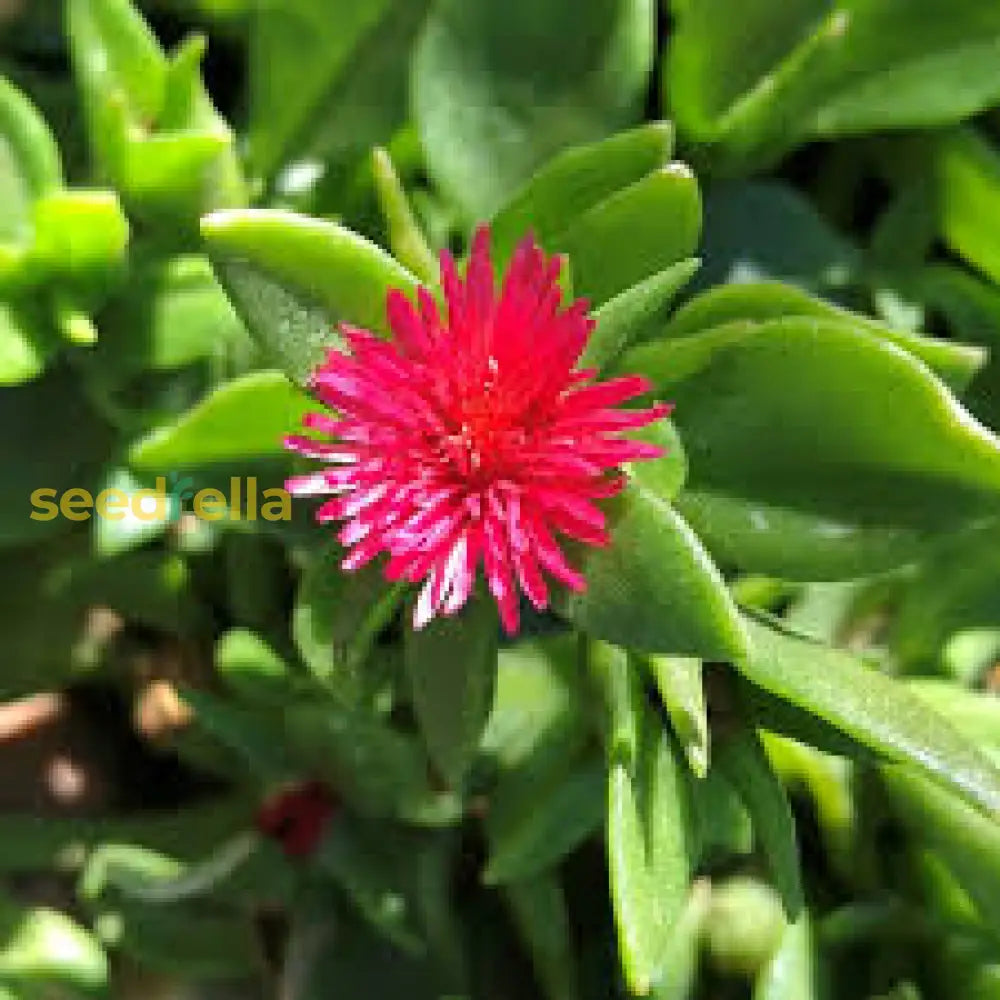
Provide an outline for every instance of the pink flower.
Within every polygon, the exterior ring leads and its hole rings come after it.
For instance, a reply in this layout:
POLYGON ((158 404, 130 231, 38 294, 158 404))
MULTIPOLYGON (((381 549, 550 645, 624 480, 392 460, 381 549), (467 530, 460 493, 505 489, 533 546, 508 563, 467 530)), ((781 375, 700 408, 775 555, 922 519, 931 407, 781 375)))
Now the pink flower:
POLYGON ((598 547, 609 543, 605 515, 596 502, 623 489, 622 463, 659 457, 663 449, 619 436, 668 414, 669 405, 623 411, 616 406, 651 389, 645 378, 630 376, 594 383, 596 372, 575 367, 594 325, 583 299, 563 308, 558 280, 561 259, 546 256, 529 236, 517 247, 499 292, 495 286, 488 227, 477 231, 464 281, 448 252, 440 255, 445 316, 428 290, 420 288, 416 307, 398 289, 389 292, 386 311, 394 337, 386 342, 363 329, 342 328, 350 354, 333 349, 311 377, 311 390, 335 414, 309 413, 303 425, 324 437, 290 436, 287 447, 326 463, 326 469, 288 481, 287 490, 297 495, 331 495, 317 510, 318 522, 344 522, 338 537, 348 551, 342 566, 351 572, 386 553, 385 576, 392 581, 424 582, 414 612, 414 627, 421 628, 437 614, 456 614, 471 596, 480 563, 508 634, 517 632, 520 590, 539 611, 549 606, 548 576, 576 592, 585 590, 585 579, 564 557, 559 536, 598 547))

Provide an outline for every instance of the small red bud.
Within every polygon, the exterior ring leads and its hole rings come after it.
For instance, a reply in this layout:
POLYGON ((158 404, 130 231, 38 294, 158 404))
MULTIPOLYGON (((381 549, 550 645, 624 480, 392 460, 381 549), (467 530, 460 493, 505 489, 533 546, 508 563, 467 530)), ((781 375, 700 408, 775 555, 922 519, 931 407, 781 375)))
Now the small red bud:
POLYGON ((323 782, 311 781, 282 790, 266 800, 258 811, 256 818, 256 828, 263 835, 277 842, 290 858, 306 858, 312 855, 318 846, 337 807, 337 801, 332 791, 323 782))

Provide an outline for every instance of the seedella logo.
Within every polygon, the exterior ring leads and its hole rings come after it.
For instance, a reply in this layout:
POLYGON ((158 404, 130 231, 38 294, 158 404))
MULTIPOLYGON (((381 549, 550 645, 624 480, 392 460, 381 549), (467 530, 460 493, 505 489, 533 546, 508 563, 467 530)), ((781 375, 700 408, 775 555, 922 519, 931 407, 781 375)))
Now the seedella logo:
POLYGON ((196 488, 195 480, 172 473, 168 476, 156 476, 153 488, 141 488, 130 492, 116 488, 104 489, 95 496, 85 489, 72 487, 60 493, 54 488, 39 488, 32 492, 30 519, 38 521, 50 521, 60 516, 70 521, 85 521, 94 516, 111 521, 121 521, 130 518, 144 522, 177 521, 187 510, 201 521, 246 521, 290 521, 292 509, 290 496, 283 488, 271 487, 260 490, 256 477, 230 477, 228 497, 220 488, 196 488))

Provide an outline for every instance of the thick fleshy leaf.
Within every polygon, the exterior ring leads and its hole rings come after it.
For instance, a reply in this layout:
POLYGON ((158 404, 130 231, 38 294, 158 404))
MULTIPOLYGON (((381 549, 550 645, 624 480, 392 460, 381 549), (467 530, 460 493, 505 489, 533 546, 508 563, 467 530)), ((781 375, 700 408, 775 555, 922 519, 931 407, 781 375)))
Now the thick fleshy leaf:
POLYGON ((61 190, 51 192, 35 201, 33 208, 34 243, 31 253, 31 263, 43 273, 71 282, 74 290, 100 292, 107 286, 113 276, 123 268, 129 236, 129 225, 116 195, 110 190, 61 190))
POLYGON ((698 246, 701 232, 702 208, 698 183, 690 169, 683 163, 672 163, 651 173, 607 198, 576 218, 567 221, 566 228, 551 241, 554 248, 569 255, 575 294, 585 297, 594 305, 601 305, 631 287, 677 263, 691 258, 698 246))
POLYGON ((414 67, 414 111, 431 174, 470 217, 488 217, 558 150, 603 136, 638 115, 653 54, 654 4, 649 0, 588 0, 575 6, 571 31, 560 6, 540 6, 532 0, 490 0, 472 5, 461 0, 438 0, 418 46, 414 67))
POLYGON ((881 777, 887 793, 889 808, 921 843, 935 850, 946 863, 968 894, 975 902, 983 919, 995 928, 1000 922, 1000 826, 910 768, 897 766, 881 768, 881 777))
POLYGON ((21 310, 6 302, 0 302, 0 386, 14 386, 33 379, 43 371, 47 360, 52 354, 55 339, 39 316, 30 311, 21 310))
POLYGON ((774 156, 811 135, 834 135, 878 129, 925 126, 958 121, 988 107, 1000 94, 994 70, 1000 27, 1000 11, 977 0, 962 0, 946 11, 932 0, 892 0, 877 4, 847 0, 831 6, 819 0, 797 0, 789 5, 776 0, 759 0, 748 7, 725 0, 704 3, 684 5, 672 41, 665 92, 682 128, 702 140, 719 141, 730 162, 774 156), (760 45, 746 46, 747 37, 764 39, 760 45))
POLYGON ((242 975, 259 960, 259 945, 255 935, 255 926, 247 914, 238 912, 213 912, 194 905, 151 908, 147 903, 122 902, 98 916, 96 923, 97 933, 108 945, 146 969, 168 975, 180 975, 187 979, 232 981, 242 975))
POLYGON ((196 725, 220 744, 240 757, 242 766, 249 769, 263 781, 277 784, 295 778, 294 754, 288 751, 282 738, 281 719, 270 710, 237 706, 221 698, 203 691, 189 690, 182 691, 182 698, 194 711, 196 725))
POLYGON ((1000 618, 1000 569, 996 560, 997 545, 1000 540, 1000 525, 994 520, 984 522, 936 551, 933 558, 926 561, 900 589, 896 610, 889 633, 894 654, 908 667, 936 668, 940 664, 946 642, 955 634, 967 629, 992 627, 1000 618))
POLYGON ((820 969, 818 950, 815 942, 811 915, 805 910, 796 922, 786 928, 780 947, 756 983, 752 1000, 818 1000, 825 995, 824 982, 820 969))
POLYGON ((781 896, 788 919, 795 921, 804 905, 804 897, 794 818, 785 790, 772 769, 756 734, 752 729, 745 728, 717 744, 716 760, 742 799, 751 817, 759 846, 767 859, 773 881, 781 896))
POLYGON ((109 971, 107 957, 99 941, 88 931, 64 914, 49 908, 25 908, 5 899, 0 906, 0 928, 2 932, 0 951, 0 981, 30 992, 40 983, 61 993, 60 988, 92 994, 101 995, 108 989, 109 971))
POLYGON ((695 838, 691 824, 685 769, 678 750, 641 692, 638 673, 624 654, 607 656, 605 665, 610 674, 604 685, 608 698, 612 729, 609 744, 609 769, 607 849, 612 902, 625 977, 630 989, 639 996, 648 995, 660 977, 679 920, 687 902, 695 838), (634 749, 633 757, 622 752, 620 739, 624 736, 634 749))
POLYGON ((606 778, 604 765, 574 762, 568 769, 560 768, 554 778, 541 774, 538 780, 520 783, 516 794, 509 794, 501 784, 492 799, 486 826, 492 850, 482 877, 486 884, 505 884, 530 879, 553 867, 598 829, 604 817, 606 802, 606 778))
POLYGON ((567 902, 562 885, 555 874, 549 874, 527 881, 507 884, 504 888, 504 897, 523 942, 531 957, 538 980, 548 1000, 575 1000, 578 996, 577 976, 575 963, 572 930, 567 902))
POLYGON ((164 371, 180 368, 204 358, 219 359, 246 341, 245 330, 203 256, 180 256, 136 266, 131 272, 128 287, 102 311, 101 337, 94 349, 92 361, 104 382, 111 384, 145 370, 164 371))
POLYGON ((324 356, 326 349, 339 343, 335 326, 343 321, 376 331, 386 331, 386 295, 392 287, 413 295, 418 284, 415 278, 383 250, 356 234, 336 224, 280 211, 252 210, 214 213, 201 221, 206 246, 221 281, 250 332, 268 355, 296 381, 304 382, 324 356))
POLYGON ((659 978, 651 993, 653 1000, 689 1000, 695 988, 698 976, 705 920, 710 906, 711 894, 710 882, 706 879, 698 879, 693 884, 683 911, 675 923, 659 978))
POLYGON ((403 598, 402 588, 387 583, 382 576, 381 567, 373 565, 354 573, 347 573, 340 566, 345 551, 339 545, 333 544, 315 554, 301 576, 292 619, 292 636, 307 667, 345 702, 357 702, 371 686, 376 672, 364 669, 378 634, 391 620, 403 598))
POLYGON ((59 505, 63 491, 73 488, 94 491, 110 442, 110 434, 106 425, 81 394, 78 377, 60 367, 29 383, 0 391, 0 423, 5 428, 0 453, 5 472, 0 482, 0 545, 33 541, 67 528, 71 524, 60 514, 59 505), (32 497, 39 490, 48 492, 41 498, 32 497))
POLYGON ((305 769, 327 780, 362 815, 383 818, 394 817, 416 823, 433 825, 455 821, 457 804, 451 796, 434 796, 429 788, 427 759, 417 738, 403 733, 366 707, 341 706, 334 700, 290 705, 285 712, 285 733, 289 750, 305 769))
POLYGON ((710 752, 710 734, 703 682, 701 660, 688 658, 656 656, 648 658, 648 666, 672 725, 675 735, 683 750, 689 765, 695 775, 703 779, 708 772, 710 752))
POLYGON ((563 596, 563 609, 569 618, 590 635, 639 650, 693 656, 706 659, 738 659, 744 654, 745 640, 735 607, 719 573, 684 520, 664 500, 635 482, 608 507, 611 526, 611 545, 575 553, 588 584, 585 593, 563 596))
POLYGON ((915 561, 927 554, 934 537, 930 531, 862 524, 847 511, 837 518, 736 496, 687 488, 675 499, 676 506, 720 566, 771 575, 784 579, 802 581, 843 580, 885 571, 915 561))
POLYGON ((204 39, 195 37, 182 44, 171 57, 164 52, 152 30, 130 0, 70 0, 67 11, 67 26, 74 68, 83 93, 89 136, 102 172, 115 183, 131 209, 162 224, 161 238, 189 239, 192 220, 205 211, 244 204, 246 194, 233 148, 233 133, 215 109, 201 79, 200 64, 205 48, 204 39))
POLYGON ((472 601, 465 613, 453 618, 436 618, 421 630, 407 629, 404 646, 404 660, 417 719, 432 761, 451 786, 460 785, 477 749, 491 710, 497 669, 497 652, 499 625, 495 607, 489 600, 472 601))
POLYGON ((84 90, 93 114, 98 113, 95 105, 123 98, 131 115, 138 119, 155 120, 162 110, 165 101, 167 61, 153 32, 128 0, 70 0, 67 11, 68 29, 84 90))
POLYGON ((256 172, 269 180, 281 166, 304 158, 340 153, 346 149, 360 150, 389 137, 396 120, 405 116, 406 55, 426 14, 427 0, 416 2, 388 0, 359 4, 346 0, 309 0, 292 5, 270 2, 257 5, 253 10, 250 85, 250 160, 256 172), (389 54, 396 58, 372 72, 373 65, 389 54), (357 90, 367 99, 359 102, 357 90), (358 88, 362 76, 366 86, 358 88))
POLYGON ((129 462, 135 468, 150 472, 281 455, 283 437, 300 423, 313 404, 280 373, 264 371, 248 374, 221 385, 174 424, 159 429, 133 446, 129 462))
POLYGON ((680 338, 738 321, 765 322, 769 320, 800 316, 833 321, 852 325, 878 339, 896 344, 922 361, 955 390, 964 388, 986 361, 986 352, 980 347, 931 338, 898 329, 822 301, 793 286, 776 282, 723 285, 706 292, 689 302, 674 315, 663 331, 663 338, 680 338))
POLYGON ((221 678, 237 695, 253 703, 267 704, 288 696, 292 682, 287 665, 270 645, 257 635, 247 629, 232 629, 224 634, 216 645, 215 656, 216 667, 221 678))
POLYGON ((570 221, 616 193, 666 165, 673 150, 673 128, 668 122, 652 122, 597 142, 570 149, 557 155, 539 169, 517 194, 494 217, 491 224, 496 260, 505 262, 526 231, 532 231, 541 245, 551 249, 551 240, 566 228, 570 221))
POLYGON ((388 151, 382 148, 378 148, 373 151, 371 159, 374 181, 381 209, 386 222, 389 246, 397 260, 412 271, 415 275, 431 288, 439 284, 439 263, 417 221, 401 180, 396 171, 388 151))
POLYGON ((420 845, 416 835, 409 831, 387 830, 342 814, 318 848, 315 858, 316 865, 340 886, 364 918, 378 931, 403 950, 412 953, 421 953, 425 948, 417 926, 417 903, 413 896, 413 853, 420 845))
POLYGON ((625 349, 651 337, 662 325, 670 305, 697 270, 700 261, 692 258, 673 265, 630 287, 605 303, 594 314, 596 325, 580 358, 580 367, 602 368, 615 360, 625 349))
POLYGON ((626 464, 625 469, 639 487, 665 503, 674 501, 684 486, 687 475, 687 463, 682 441, 671 421, 664 418, 631 434, 634 439, 653 444, 662 449, 665 453, 659 458, 626 464))
POLYGON ((0 195, 4 208, 0 221, 0 241, 11 244, 26 243, 31 235, 31 204, 33 200, 62 185, 62 169, 58 150, 52 133, 29 99, 5 79, 0 78, 0 195))
POLYGON ((252 35, 253 72, 250 77, 250 156, 258 173, 268 176, 292 156, 309 151, 302 148, 317 116, 335 113, 335 102, 330 100, 354 50, 393 4, 391 0, 377 0, 364 4, 327 0, 294 4, 262 3, 255 8, 252 35))
POLYGON ((778 181, 753 179, 719 183, 711 187, 706 195, 703 246, 704 267, 698 278, 698 286, 709 287, 727 282, 757 282, 765 280, 782 280, 810 290, 839 289, 856 279, 861 261, 857 249, 822 217, 812 202, 789 184, 778 181))
POLYGON ((996 508, 1000 489, 1000 440, 976 421, 922 364, 893 344, 879 342, 848 325, 821 320, 791 319, 755 324, 736 323, 696 335, 644 345, 625 354, 620 367, 652 377, 660 395, 677 403, 675 413, 689 460, 689 486, 695 491, 743 498, 861 524, 931 529, 939 527, 945 510, 951 523, 996 508))
POLYGON ((580 690, 579 644, 576 636, 566 633, 541 638, 527 639, 499 649, 499 665, 493 709, 482 743, 483 753, 491 757, 509 780, 515 783, 526 773, 533 781, 539 772, 550 776, 552 766, 561 767, 578 752, 586 738, 584 705, 580 690))
POLYGON ((937 143, 934 166, 937 189, 937 206, 940 230, 949 246, 995 282, 1000 282, 1000 238, 989 221, 1000 208, 1000 152, 972 129, 964 129, 947 134, 937 143))
POLYGON ((780 631, 776 627, 748 618, 746 623, 750 638, 750 655, 740 669, 753 684, 815 716, 868 749, 892 761, 910 763, 967 799, 988 815, 1000 816, 1000 770, 954 727, 903 686, 844 652, 780 631))

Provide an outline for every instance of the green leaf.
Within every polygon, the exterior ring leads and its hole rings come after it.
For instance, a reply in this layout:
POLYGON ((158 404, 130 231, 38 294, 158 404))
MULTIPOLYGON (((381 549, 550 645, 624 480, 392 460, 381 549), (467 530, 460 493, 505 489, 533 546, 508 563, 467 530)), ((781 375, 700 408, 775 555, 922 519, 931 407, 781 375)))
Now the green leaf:
POLYGON ((61 367, 28 384, 7 389, 0 393, 0 423, 6 429, 0 449, 0 460, 5 471, 0 484, 0 545, 31 541, 65 530, 71 525, 56 509, 39 507, 32 498, 33 491, 44 489, 54 491, 56 505, 65 489, 78 488, 92 491, 97 484, 110 442, 109 430, 81 395, 78 377, 61 367))
POLYGON ((415 850, 420 846, 414 834, 364 822, 342 815, 337 820, 315 854, 315 862, 324 873, 334 878, 367 921, 392 942, 408 953, 421 953, 424 949, 424 944, 415 925, 417 916, 410 884, 414 873, 410 865, 415 850))
POLYGON ((263 371, 247 374, 219 386, 201 402, 171 425, 164 426, 132 446, 129 462, 135 468, 151 472, 282 455, 284 436, 299 429, 302 418, 312 407, 310 400, 278 372, 263 371))
POLYGON ((465 612, 453 618, 435 618, 421 630, 407 629, 404 640, 404 660, 416 716, 432 761, 450 786, 459 786, 476 752, 491 710, 497 669, 498 622, 495 606, 484 598, 473 601, 465 612))
POLYGON ((31 207, 33 200, 61 187, 63 182, 61 161, 53 135, 35 107, 23 94, 4 78, 0 77, 0 195, 4 208, 0 221, 0 243, 27 244, 31 235, 31 207))
POLYGON ((128 0, 69 0, 67 7, 68 34, 90 114, 97 115, 101 104, 120 97, 127 102, 129 114, 136 119, 155 120, 162 109, 165 99, 167 61, 153 32, 128 0))
POLYGON ((676 507, 720 565, 797 581, 846 580, 895 568, 927 555, 934 537, 931 532, 861 523, 847 510, 838 518, 699 489, 686 489, 675 501, 676 507))
POLYGON ((652 122, 597 142, 572 148, 558 154, 540 168, 523 187, 494 217, 491 223, 494 256, 498 262, 506 262, 518 242, 530 230, 544 247, 566 227, 569 222, 616 193, 666 165, 673 150, 673 129, 668 122, 652 122))
POLYGON ((736 792, 718 768, 711 768, 704 779, 693 782, 691 787, 694 822, 698 837, 698 866, 702 868, 733 856, 745 856, 753 853, 753 830, 751 820, 736 792))
POLYGON ((293 8, 275 4, 261 4, 254 11, 251 55, 253 62, 250 100, 251 116, 250 129, 252 158, 258 171, 267 176, 297 151, 293 145, 302 145, 302 134, 308 132, 313 118, 337 106, 331 103, 331 93, 345 69, 352 52, 367 33, 377 26, 387 9, 393 5, 390 0, 382 0, 362 5, 341 0, 330 3, 299 3, 293 8))
POLYGON ((745 641, 736 610, 719 573, 689 527, 669 505, 640 484, 634 483, 608 506, 612 542, 605 548, 593 548, 579 554, 578 563, 588 583, 585 593, 563 596, 563 609, 567 617, 590 635, 643 651, 695 656, 706 659, 738 659, 743 655, 745 641))
POLYGON ((245 331, 204 256, 185 255, 141 264, 132 269, 127 288, 102 311, 101 336, 91 359, 103 382, 114 385, 142 371, 168 371, 184 367, 204 358, 221 358, 245 341, 245 331))
POLYGON ((361 150, 390 136, 395 120, 405 115, 406 56, 425 13, 427 1, 378 0, 362 5, 349 0, 308 0, 293 7, 275 3, 260 4, 253 9, 250 57, 250 158, 256 173, 269 180, 284 165, 298 158, 342 153, 346 147, 361 150), (396 64, 377 65, 391 54, 396 64), (397 34, 406 42, 397 46, 397 34), (358 89, 366 100, 358 101, 358 89))
POLYGON ((739 794, 751 817, 760 847, 767 859, 772 878, 780 894, 789 920, 797 919, 804 905, 801 870, 794 819, 789 801, 784 789, 771 767, 755 731, 745 727, 717 744, 716 761, 739 794))
POLYGON ((814 0, 782 4, 775 0, 757 0, 748 8, 734 6, 732 0, 711 0, 684 6, 674 32, 664 89, 681 127, 703 141, 720 141, 728 167, 773 157, 806 137, 839 135, 888 128, 920 127, 956 122, 990 106, 1000 94, 993 68, 1000 39, 1000 12, 975 0, 962 0, 946 12, 932 0, 891 0, 878 4, 849 0, 833 6, 814 0), (746 38, 762 39, 760 45, 746 46, 746 38))
POLYGON ((433 800, 428 784, 427 761, 417 740, 389 725, 387 721, 364 708, 341 707, 334 699, 323 702, 289 706, 285 713, 286 740, 291 754, 307 769, 326 779, 364 816, 403 818, 415 822, 453 819, 448 810, 451 800, 433 800))
POLYGON ((936 202, 941 233, 949 246, 995 282, 1000 282, 1000 239, 989 221, 1000 208, 1000 153, 972 129, 965 129, 946 134, 938 141, 933 163, 937 189, 936 202))
POLYGON ((282 736, 280 719, 263 711, 235 705, 206 692, 187 689, 181 692, 183 699, 194 711, 197 725, 221 744, 239 755, 243 766, 250 768, 260 781, 277 783, 293 777, 292 754, 287 751, 282 736))
POLYGON ((97 933, 109 947, 130 957, 143 968, 170 975, 179 975, 188 980, 213 980, 234 981, 260 962, 260 947, 254 924, 247 914, 231 912, 207 912, 192 905, 150 908, 146 903, 122 902, 113 909, 100 914, 95 921, 97 933))
POLYGON ((890 809, 916 839, 937 852, 975 903, 984 922, 995 928, 1000 920, 1000 826, 909 767, 893 766, 880 768, 880 774, 890 809))
MULTIPOLYGON (((80 898, 90 904, 115 895, 155 904, 173 902, 180 898, 183 883, 195 868, 161 852, 131 844, 109 842, 101 844, 91 852, 81 873, 76 889, 80 898)), ((250 837, 244 840, 242 855, 244 859, 249 855, 250 837)), ((209 879, 203 887, 206 893, 213 888, 209 879)))
POLYGON ((625 354, 621 369, 649 375, 661 396, 672 399, 689 462, 689 486, 696 491, 731 496, 862 524, 932 529, 940 526, 943 509, 953 522, 995 507, 1000 484, 1000 444, 919 362, 892 344, 881 343, 848 325, 819 320, 789 319, 759 324, 732 324, 698 335, 644 345, 625 354))
POLYGON ((53 134, 33 103, 8 80, 0 77, 0 130, 12 161, 16 166, 30 196, 37 198, 63 185, 63 173, 59 151, 53 134))
POLYGON ((783 280, 811 290, 840 289, 855 279, 861 263, 857 249, 822 217, 813 203, 788 183, 766 180, 720 182, 708 191, 705 203, 705 223, 702 254, 706 262, 697 283, 704 288, 729 282, 783 280))
POLYGON ((660 977, 651 993, 654 1000, 689 1000, 694 990, 699 970, 703 930, 711 899, 711 888, 707 879, 699 879, 694 882, 682 913, 675 923, 660 977))
MULTIPOLYGON (((136 515, 130 502, 122 518, 94 518, 92 536, 95 554, 102 558, 114 557, 141 547, 152 539, 162 535, 179 513, 180 507, 176 498, 168 498, 164 517, 148 518, 136 515)), ((114 490, 131 497, 143 488, 143 484, 125 469, 110 469, 101 484, 101 491, 114 490)))
POLYGON ((32 380, 42 372, 54 346, 54 339, 34 310, 19 309, 10 302, 0 302, 0 386, 13 386, 32 380))
POLYGON ((640 997, 649 994, 661 975, 677 923, 683 913, 687 899, 695 838, 691 829, 685 771, 675 747, 641 692, 633 690, 638 684, 637 675, 626 657, 617 657, 609 668, 618 675, 605 689, 619 693, 618 702, 610 705, 612 717, 631 729, 630 738, 636 754, 631 760, 610 743, 607 848, 612 900, 623 967, 629 988, 640 997))
POLYGON ((521 791, 526 783, 529 789, 539 780, 550 780, 554 771, 563 773, 566 762, 574 759, 587 737, 583 696, 580 691, 579 644, 576 636, 568 632, 543 638, 527 639, 499 649, 497 678, 493 708, 482 742, 482 753, 495 763, 500 772, 495 796, 531 799, 531 791, 521 791))
POLYGON ((91 995, 107 995, 109 975, 108 963, 103 949, 95 937, 63 913, 40 907, 25 909, 11 902, 4 901, 0 910, 0 980, 30 990, 33 984, 43 982, 54 988, 67 987, 80 990, 91 995))
POLYGON ((818 1000, 825 995, 820 974, 818 950, 815 943, 811 917, 808 911, 804 911, 796 922, 786 928, 780 947, 758 979, 754 989, 753 1000, 818 1000))
POLYGON ((697 270, 700 263, 695 257, 675 264, 628 288, 602 305, 593 315, 596 325, 579 360, 579 367, 600 369, 613 362, 625 349, 651 337, 662 325, 670 305, 697 270))
POLYGON ((693 299, 675 313, 663 332, 664 339, 682 338, 741 320, 761 323, 786 317, 807 317, 849 324, 879 340, 894 343, 923 362, 954 390, 965 388, 986 360, 986 352, 979 347, 931 338, 896 329, 879 322, 822 301, 795 287, 775 282, 726 285, 715 288, 693 299))
POLYGON ((203 39, 192 37, 168 58, 148 25, 129 0, 69 0, 67 14, 68 35, 75 72, 83 93, 89 136, 101 170, 121 192, 130 209, 156 222, 167 240, 187 240, 193 219, 205 211, 243 204, 246 194, 233 147, 233 134, 213 106, 199 75, 205 44, 203 39))
POLYGON ((648 667, 670 719, 674 733, 683 750, 692 771, 698 778, 704 778, 708 772, 710 752, 710 735, 700 660, 678 657, 653 656, 648 659, 648 667))
POLYGON ((606 800, 606 778, 604 764, 575 763, 560 769, 554 778, 544 773, 535 781, 522 783, 511 795, 509 785, 499 785, 492 796, 487 828, 490 844, 490 856, 481 878, 487 885, 506 884, 531 879, 552 868, 594 833, 603 822, 606 800))
POLYGON ((130 227, 114 192, 99 190, 63 190, 52 192, 36 200, 33 210, 35 240, 31 253, 31 262, 43 271, 85 287, 95 285, 101 289, 112 275, 124 265, 130 227))
POLYGON ((680 437, 669 418, 663 418, 646 427, 632 432, 631 437, 660 447, 664 453, 660 458, 625 464, 624 469, 639 487, 658 499, 667 502, 673 502, 684 486, 687 474, 686 456, 680 437))
POLYGON ((995 625, 1000 613, 1000 595, 995 547, 1000 537, 1000 524, 994 519, 982 523, 938 549, 901 587, 896 611, 889 632, 893 651, 904 665, 938 668, 943 655, 943 648, 950 637, 964 629, 995 625))
POLYGON ((432 176, 470 218, 490 216, 543 163, 562 148, 599 138, 638 115, 653 55, 654 8, 650 0, 587 0, 573 10, 573 31, 566 31, 565 12, 557 5, 540 6, 532 0, 470 4, 457 0, 441 0, 435 7, 415 54, 413 86, 414 113, 432 176))
POLYGON ((697 248, 701 234, 702 208, 698 183, 689 168, 681 163, 672 163, 649 174, 599 203, 568 223, 565 229, 551 241, 553 246, 569 255, 575 292, 599 306, 631 287, 675 264, 690 258, 697 248), (609 255, 608 247, 615 247, 614 253, 609 255))
POLYGON ((376 148, 372 154, 372 169, 380 206, 388 228, 389 245, 395 257, 427 285, 435 287, 439 280, 439 270, 437 257, 431 249, 415 217, 405 191, 388 152, 382 148, 376 148))
POLYGON ((371 670, 366 673, 365 667, 379 633, 391 620, 404 596, 403 589, 386 583, 380 565, 371 565, 356 573, 347 573, 340 566, 345 551, 335 543, 318 553, 306 568, 300 579, 292 620, 292 637, 306 665, 346 703, 358 702, 369 685, 371 670))
POLYGON ((579 996, 570 918, 564 891, 557 877, 553 873, 526 881, 507 884, 504 888, 504 897, 523 942, 531 957, 537 977, 547 1000, 574 1000, 579 996))
POLYGON ((881 756, 893 761, 910 763, 970 801, 986 813, 1000 817, 1000 771, 940 715, 897 682, 864 665, 849 654, 803 639, 748 618, 746 622, 751 642, 749 657, 739 668, 752 683, 813 715, 881 756))
POLYGON ((125 553, 113 559, 97 560, 81 560, 67 570, 65 580, 67 595, 76 597, 81 607, 91 604, 112 608, 126 620, 167 632, 187 636, 198 634, 207 626, 208 613, 192 586, 190 570, 184 559, 175 552, 151 549, 125 553))
POLYGON ((232 629, 224 634, 216 644, 215 657, 216 668, 221 678, 236 695, 253 703, 271 704, 288 696, 291 679, 287 665, 270 645, 251 631, 244 629, 232 629))
POLYGON ((415 277, 383 251, 360 236, 335 224, 279 211, 251 210, 214 213, 201 221, 206 246, 221 281, 254 339, 294 380, 304 383, 325 354, 326 349, 339 343, 334 327, 343 321, 383 333, 386 329, 386 295, 391 287, 413 295, 418 284, 415 277))

